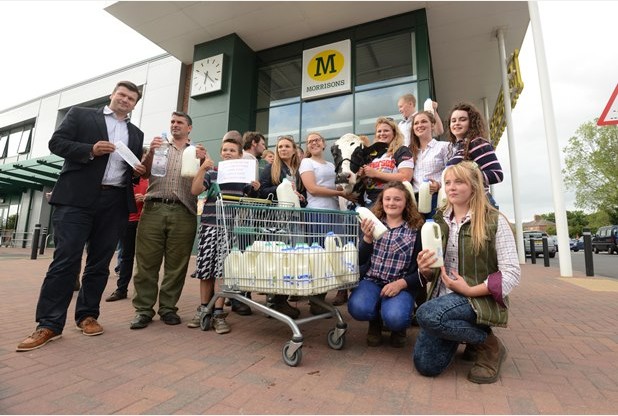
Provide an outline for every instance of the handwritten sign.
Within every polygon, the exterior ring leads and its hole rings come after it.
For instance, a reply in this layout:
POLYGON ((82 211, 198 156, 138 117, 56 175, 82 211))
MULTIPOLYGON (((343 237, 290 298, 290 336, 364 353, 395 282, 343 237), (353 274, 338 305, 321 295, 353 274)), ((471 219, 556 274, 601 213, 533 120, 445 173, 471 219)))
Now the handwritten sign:
POLYGON ((253 159, 235 159, 218 162, 217 183, 221 184, 228 183, 250 183, 256 180, 257 174, 257 161, 253 159))

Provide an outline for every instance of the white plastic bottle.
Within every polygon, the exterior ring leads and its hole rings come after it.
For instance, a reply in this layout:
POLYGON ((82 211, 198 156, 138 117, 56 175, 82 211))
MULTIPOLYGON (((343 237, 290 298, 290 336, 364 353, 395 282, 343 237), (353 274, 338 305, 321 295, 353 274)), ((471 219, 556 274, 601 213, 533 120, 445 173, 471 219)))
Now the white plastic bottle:
POLYGON ((359 215, 361 219, 368 219, 374 222, 373 238, 375 240, 379 240, 388 230, 386 226, 368 209, 365 207, 357 207, 356 211, 359 215))
POLYGON ((167 140, 167 133, 164 132, 160 135, 163 140, 160 147, 155 149, 152 164, 151 171, 151 175, 159 177, 162 177, 166 175, 168 158, 169 144, 167 140))
POLYGON ((324 243, 324 248, 328 259, 331 265, 333 272, 337 275, 343 273, 343 265, 341 256, 342 242, 339 236, 338 236, 331 231, 329 231, 326 235, 324 243))
POLYGON ((437 203, 437 208, 441 208, 445 206, 447 202, 447 197, 445 189, 444 178, 444 170, 442 173, 441 184, 440 188, 438 192, 437 203))
POLYGON ((431 98, 427 98, 429 99, 426 99, 423 106, 423 110, 426 111, 431 112, 432 115, 434 115, 433 102, 431 98))
POLYGON ((181 171, 181 177, 193 178, 198 171, 200 166, 200 159, 197 158, 197 148, 194 146, 187 146, 183 152, 182 158, 181 171))
POLYGON ((294 255, 296 268, 295 270, 296 280, 300 294, 301 295, 307 294, 310 292, 312 280, 311 269, 309 260, 310 256, 309 246, 305 243, 296 243, 294 255))
POLYGON ((430 182, 428 179, 424 179, 419 188, 418 200, 418 212, 426 214, 431 212, 432 198, 430 191, 430 182))
POLYGON ((234 246, 230 252, 229 252, 224 261, 224 283, 229 286, 236 284, 241 272, 243 256, 241 252, 238 247, 234 246))
POLYGON ((280 202, 292 203, 295 208, 300 208, 300 201, 294 190, 292 183, 286 178, 284 178, 281 183, 277 186, 276 191, 277 197, 277 201, 280 202))
POLYGON ((346 273, 343 278, 343 283, 351 283, 357 281, 358 275, 358 251, 356 247, 352 241, 348 241, 343 248, 343 259, 346 269, 346 273))
POLYGON ((407 189, 411 196, 412 203, 415 205, 416 205, 415 193, 414 192, 412 184, 408 181, 403 181, 402 183, 406 189, 407 189))
POLYGON ((437 259, 430 267, 437 268, 444 265, 443 256, 441 232, 440 227, 432 219, 428 219, 423 225, 421 229, 421 240, 423 249, 428 249, 433 251, 436 255, 437 259))
POLYGON ((329 256, 325 249, 315 242, 310 247, 310 262, 312 278, 312 288, 316 289, 320 289, 320 291, 326 291, 331 288, 328 287, 334 277, 334 273, 329 256))

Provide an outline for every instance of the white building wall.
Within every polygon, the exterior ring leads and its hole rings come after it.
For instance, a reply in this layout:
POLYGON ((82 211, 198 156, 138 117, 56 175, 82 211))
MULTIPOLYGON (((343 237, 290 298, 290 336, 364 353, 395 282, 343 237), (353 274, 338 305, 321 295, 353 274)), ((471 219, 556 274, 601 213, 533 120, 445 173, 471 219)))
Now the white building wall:
MULTIPOLYGON (((181 91, 181 79, 182 63, 172 56, 164 55, 81 83, 0 112, 0 129, 17 124, 35 120, 35 129, 29 154, 19 156, 19 160, 30 159, 50 155, 48 144, 50 138, 61 120, 61 115, 71 107, 109 96, 118 81, 127 80, 143 87, 143 96, 131 115, 131 121, 145 133, 144 144, 148 145, 154 136, 158 135, 163 131, 168 131, 171 112, 177 110, 181 91)), ((32 204, 30 204, 30 191, 22 193, 17 228, 21 232, 32 232, 35 224, 41 223, 44 228, 49 222, 49 207, 44 198, 44 192, 34 191, 32 204)), ((0 165, 17 161, 17 157, 0 159, 0 165)))

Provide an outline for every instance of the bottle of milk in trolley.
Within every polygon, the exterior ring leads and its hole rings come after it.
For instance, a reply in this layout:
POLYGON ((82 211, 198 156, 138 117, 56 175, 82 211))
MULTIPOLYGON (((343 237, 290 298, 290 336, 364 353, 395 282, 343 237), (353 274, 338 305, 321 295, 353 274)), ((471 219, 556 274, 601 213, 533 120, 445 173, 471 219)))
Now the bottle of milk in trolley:
POLYGON ((334 274, 339 275, 344 273, 343 262, 341 255, 342 243, 340 237, 336 235, 330 230, 326 235, 324 243, 324 247, 326 256, 331 264, 334 274))
POLYGON ((432 198, 430 190, 430 182, 428 179, 424 179, 422 183, 419 187, 418 200, 419 198, 418 205, 418 211, 425 214, 431 212, 432 208, 432 198))
POLYGON ((242 253, 237 246, 234 246, 225 259, 224 264, 224 281, 226 285, 230 285, 237 284, 237 280, 240 274, 243 257, 242 253))
POLYGON ((334 274, 330 259, 327 251, 316 242, 314 242, 310 247, 310 262, 313 288, 325 291, 329 289, 328 285, 333 283, 334 274))
POLYGON ((430 267, 437 268, 444 265, 443 258, 441 231, 439 226, 432 219, 428 219, 423 225, 421 229, 421 240, 423 249, 428 249, 433 251, 436 255, 437 259, 430 267))
POLYGON ((295 273, 298 287, 300 291, 308 291, 311 287, 311 282, 312 278, 309 257, 310 259, 310 250, 309 246, 305 243, 297 243, 295 247, 295 251, 294 255, 296 268, 295 273))

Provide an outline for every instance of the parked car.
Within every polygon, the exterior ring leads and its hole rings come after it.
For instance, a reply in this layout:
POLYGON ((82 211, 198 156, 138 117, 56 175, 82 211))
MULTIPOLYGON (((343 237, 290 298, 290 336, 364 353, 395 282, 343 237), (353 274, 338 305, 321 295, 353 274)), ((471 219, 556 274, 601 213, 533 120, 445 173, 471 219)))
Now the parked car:
POLYGON ((552 235, 548 237, 553 240, 556 250, 557 253, 559 251, 558 242, 558 237, 556 235, 552 235))
POLYGON ((570 242, 570 250, 576 252, 577 252, 584 249, 584 242, 583 237, 581 237, 577 239, 571 239, 570 242))
POLYGON ((596 235, 592 239, 592 243, 593 251, 598 254, 601 251, 608 251, 609 254, 615 253, 618 254, 618 225, 610 225, 608 226, 600 227, 597 231, 596 235))
POLYGON ((535 250, 536 258, 543 254, 543 242, 542 238, 547 236, 548 249, 549 257, 554 258, 556 254, 557 249, 553 239, 548 236, 547 233, 539 231, 523 231, 524 240, 524 244, 526 256, 530 256, 531 252, 530 247, 530 239, 533 238, 535 250))

